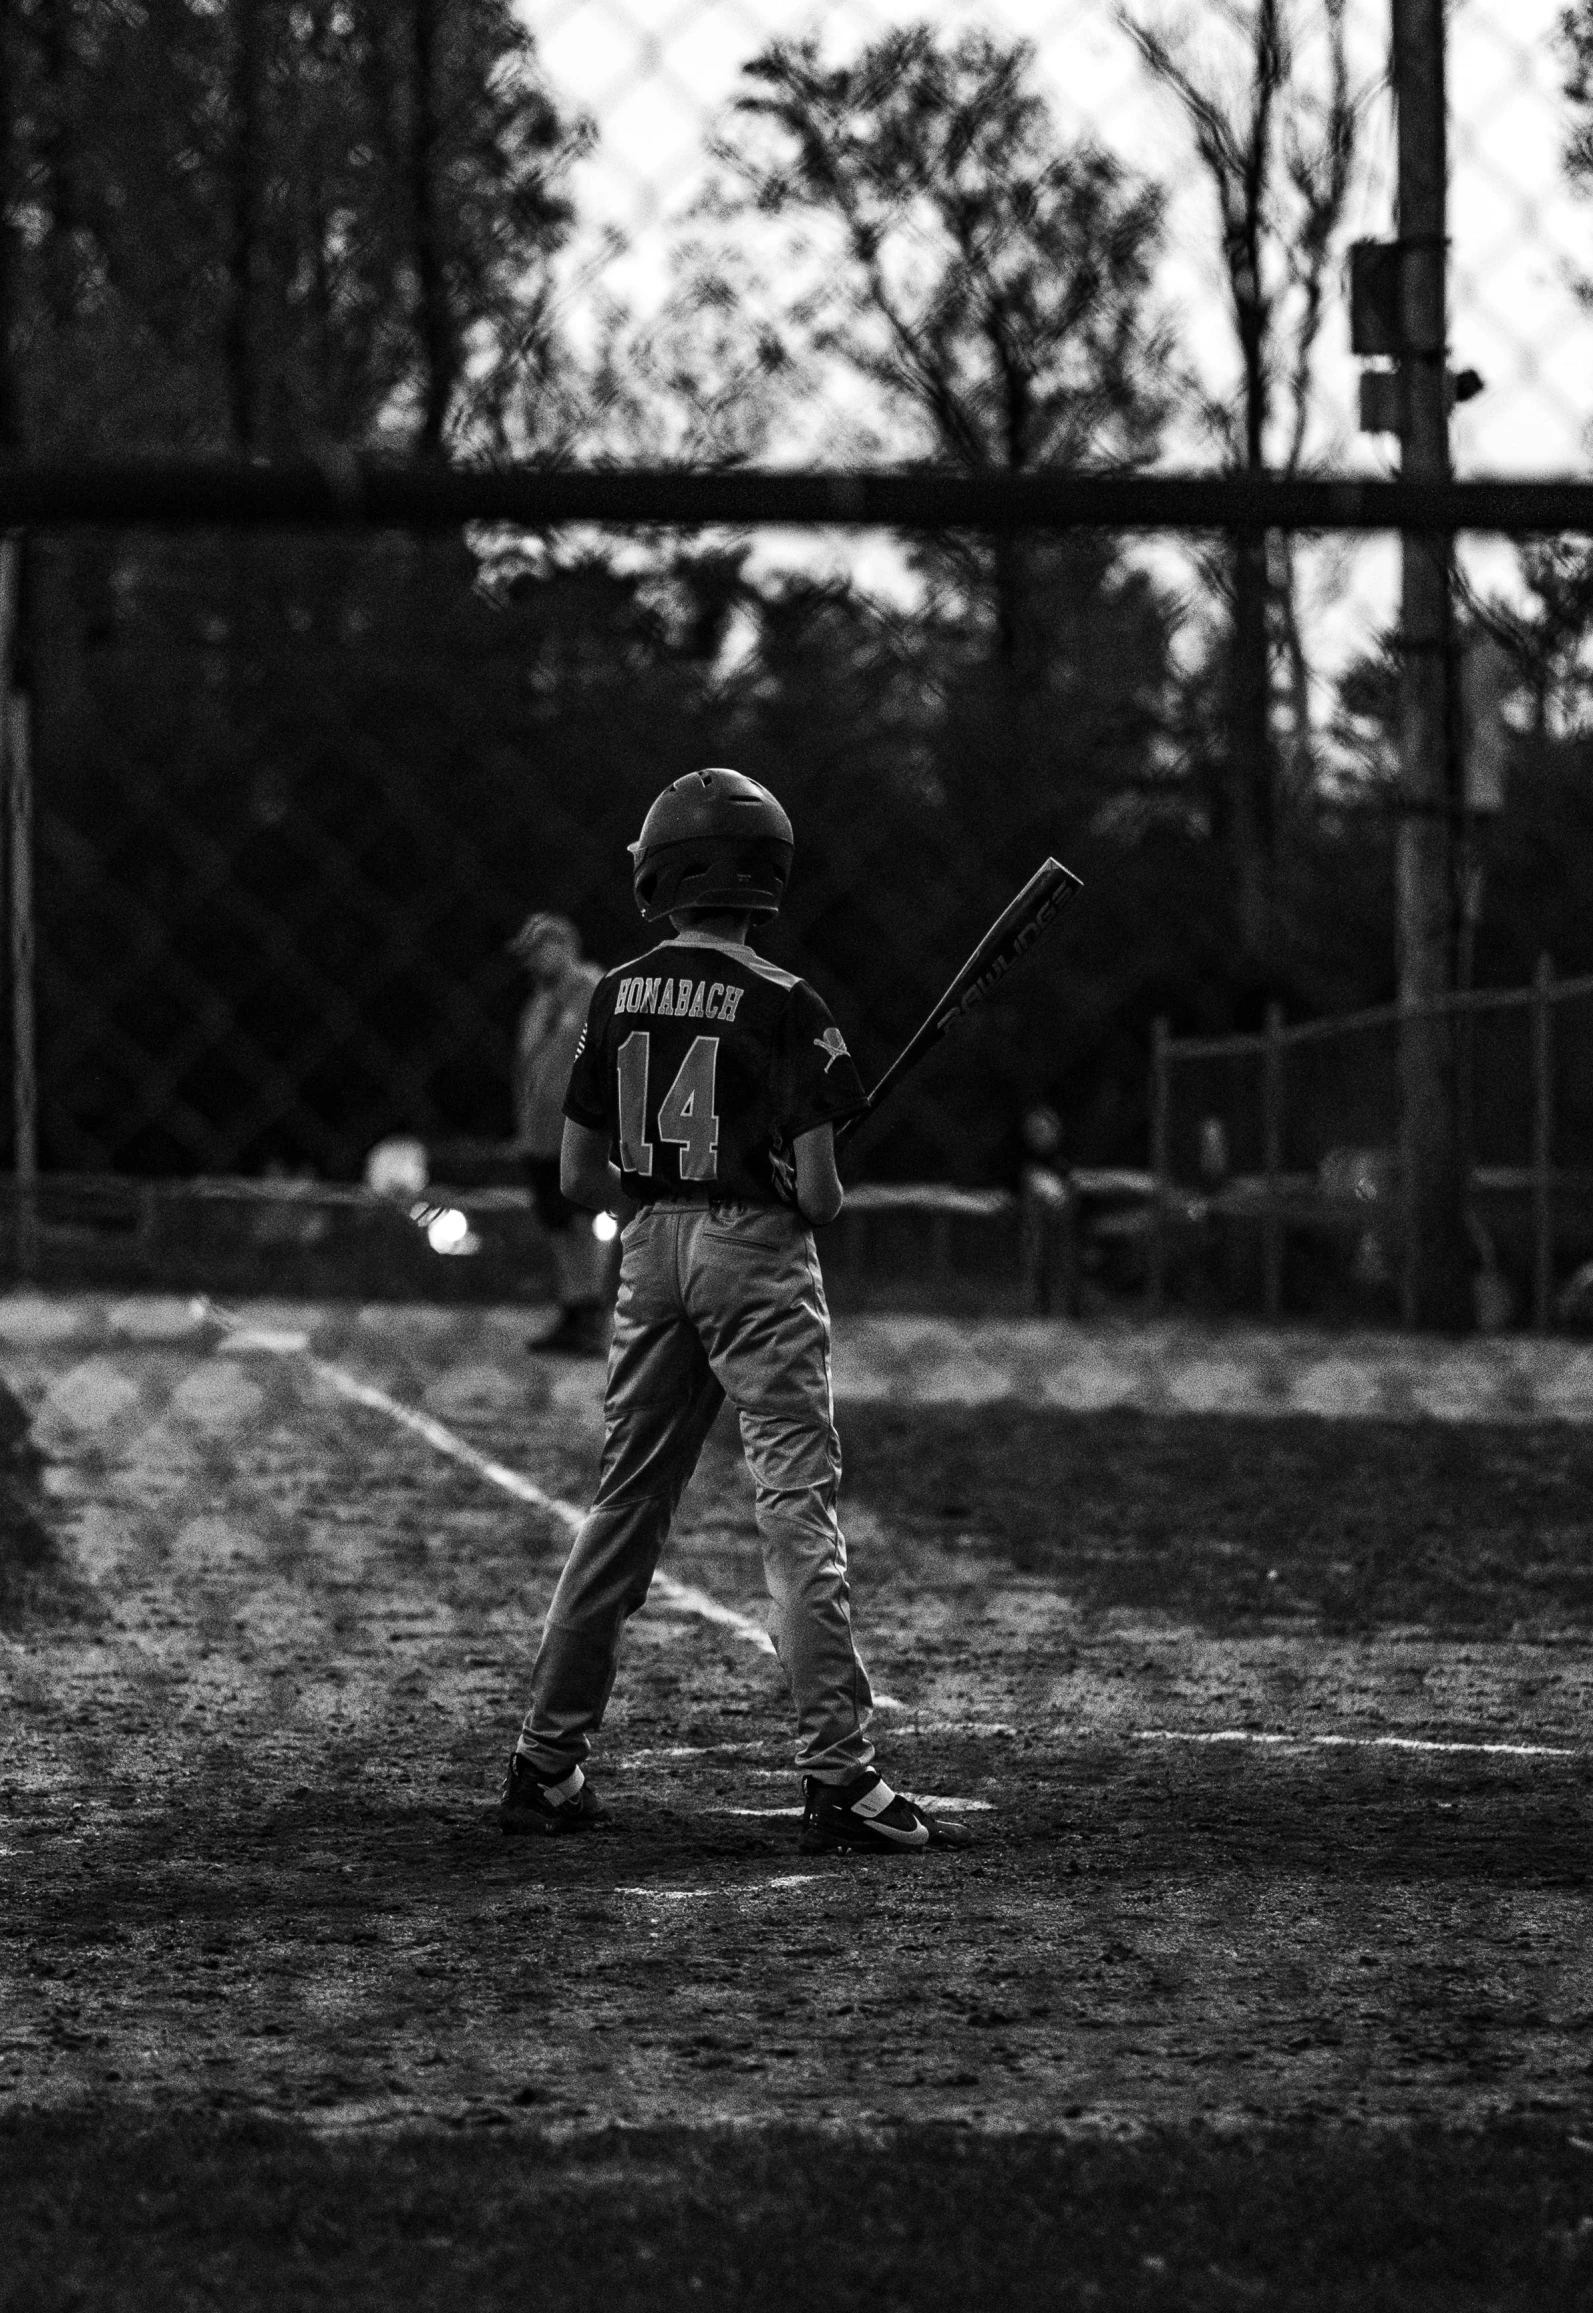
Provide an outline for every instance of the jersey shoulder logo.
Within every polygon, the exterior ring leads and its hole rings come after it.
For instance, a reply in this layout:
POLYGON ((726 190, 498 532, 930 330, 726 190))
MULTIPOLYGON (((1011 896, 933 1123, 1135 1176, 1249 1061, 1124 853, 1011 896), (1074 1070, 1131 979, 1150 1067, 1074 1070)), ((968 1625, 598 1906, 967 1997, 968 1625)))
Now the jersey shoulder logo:
POLYGON ((823 1073, 827 1075, 829 1067, 841 1058, 850 1056, 843 1034, 837 1026, 831 1025, 821 1035, 813 1040, 816 1048, 826 1053, 827 1057, 823 1073))

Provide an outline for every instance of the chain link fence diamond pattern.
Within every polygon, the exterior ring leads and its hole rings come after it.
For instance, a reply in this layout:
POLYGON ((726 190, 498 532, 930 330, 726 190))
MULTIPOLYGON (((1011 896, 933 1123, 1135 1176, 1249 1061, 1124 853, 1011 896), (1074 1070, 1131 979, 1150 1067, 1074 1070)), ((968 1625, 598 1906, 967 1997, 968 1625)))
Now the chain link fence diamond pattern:
MULTIPOLYGON (((1041 1099, 1063 1108, 1074 1162, 1143 1162, 1150 1022, 1171 1002, 1181 1028, 1256 1026, 1265 990, 1232 974, 1232 926, 1212 900, 1214 649, 1225 615, 1221 570, 1191 544, 1059 547, 1039 580, 1053 653, 1038 719, 988 674, 990 625, 968 615, 969 566, 888 538, 782 533, 331 540, 107 534, 33 540, 37 983, 41 1161, 55 1175, 305 1172, 349 1182, 383 1134, 502 1141, 518 981, 503 942, 530 907, 566 910, 604 963, 636 946, 623 847, 662 781, 706 760, 733 760, 775 784, 799 824, 799 876, 773 951, 815 978, 877 1070, 1040 850, 1058 848, 1087 878, 1090 906, 958 1046, 913 1083, 863 1153, 876 1174, 988 1183, 1017 1178, 1023 1113, 1041 1099)), ((564 0, 526 13, 548 89, 592 128, 569 182, 575 221, 555 264, 557 324, 590 372, 619 365, 573 453, 625 454, 620 419, 689 264, 713 261, 776 313, 795 228, 714 208, 746 64, 772 41, 813 35, 832 64, 899 27, 1023 43, 1063 144, 1089 137, 1165 192, 1154 289, 1172 364, 1163 460, 1193 466, 1223 455, 1203 410, 1233 404, 1239 372, 1216 201, 1186 105, 1151 73, 1131 27, 1158 31, 1198 81, 1232 97, 1242 82, 1241 12, 1029 0, 784 7, 779 0, 564 0)), ((1552 6, 1479 0, 1451 12, 1454 351, 1486 384, 1455 416, 1457 470, 1516 474, 1584 462, 1590 317, 1577 292, 1587 221, 1565 180, 1565 63, 1552 6)), ((1344 786, 1334 686, 1393 616, 1391 545, 1297 542, 1292 619, 1274 635, 1280 782, 1286 798, 1344 786)), ((1358 143, 1336 218, 1299 457, 1305 470, 1392 471, 1389 440, 1358 433, 1340 260, 1350 239, 1392 231, 1386 10, 1349 0, 1342 16, 1358 143)), ((769 462, 921 455, 924 433, 821 345, 804 395, 777 404, 756 449, 769 462)), ((1365 812, 1349 850, 1368 937, 1303 934, 1284 971, 1296 1012, 1378 1000, 1390 972, 1387 822, 1365 812)), ((1281 167, 1306 150, 1328 99, 1326 9, 1290 3, 1300 56, 1281 167)), ((1509 1070, 1482 1034, 1473 1061, 1479 1145, 1507 1131, 1509 1070)), ((1301 889, 1333 881, 1339 822, 1301 838, 1301 889)), ((1518 589, 1510 547, 1467 548, 1473 590, 1518 589)), ((1323 1148, 1358 1142, 1366 1084, 1351 1072, 1323 1148)), ((1280 387, 1270 457, 1287 452, 1287 399, 1280 387)), ((1254 1132, 1236 1095, 1228 1125, 1235 1147, 1254 1132)))

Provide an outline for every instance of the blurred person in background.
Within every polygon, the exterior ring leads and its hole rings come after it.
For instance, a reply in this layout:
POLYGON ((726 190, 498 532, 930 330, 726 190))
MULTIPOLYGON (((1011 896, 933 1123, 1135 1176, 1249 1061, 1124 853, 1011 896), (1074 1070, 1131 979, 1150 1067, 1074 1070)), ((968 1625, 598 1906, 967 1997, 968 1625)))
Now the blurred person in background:
POLYGON ((1021 1156, 1018 1187, 1023 1264, 1029 1306, 1039 1314, 1050 1314, 1059 1302, 1063 1315, 1077 1315, 1076 1247, 1073 1234, 1074 1202, 1062 1161, 1064 1129, 1061 1117, 1049 1103, 1039 1102, 1025 1111, 1020 1128, 1021 1156))
POLYGON ((531 978, 531 992, 518 1021, 513 1074, 514 1144, 523 1164, 538 1216, 551 1238, 559 1316, 550 1330, 526 1343, 531 1352, 596 1357, 606 1349, 610 1257, 608 1247, 593 1236, 592 1217, 566 1200, 559 1187, 560 1153, 564 1129, 563 1102, 592 993, 602 976, 599 967, 583 958, 576 926, 562 915, 538 911, 527 918, 507 946, 531 978))

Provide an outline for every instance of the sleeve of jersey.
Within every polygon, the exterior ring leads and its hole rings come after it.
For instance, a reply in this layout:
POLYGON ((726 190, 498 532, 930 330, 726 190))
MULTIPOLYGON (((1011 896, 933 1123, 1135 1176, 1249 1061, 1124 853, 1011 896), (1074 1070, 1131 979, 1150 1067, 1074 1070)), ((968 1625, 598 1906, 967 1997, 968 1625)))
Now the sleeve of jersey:
POLYGON ((823 1123, 838 1121, 866 1105, 866 1092, 840 1029, 816 991, 800 981, 791 993, 783 1014, 776 1048, 775 1119, 787 1142, 823 1123))
POLYGON ((592 1131, 606 1131, 610 1125, 606 1059, 603 1033, 613 1001, 613 985, 605 978, 594 989, 576 1051, 563 1104, 564 1116, 592 1131))

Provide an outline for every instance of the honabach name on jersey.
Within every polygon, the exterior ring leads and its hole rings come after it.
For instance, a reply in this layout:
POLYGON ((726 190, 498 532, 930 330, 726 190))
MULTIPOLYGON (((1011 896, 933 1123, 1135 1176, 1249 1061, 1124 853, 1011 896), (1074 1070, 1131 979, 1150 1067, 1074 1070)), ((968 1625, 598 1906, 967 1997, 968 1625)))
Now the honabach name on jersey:
POLYGON ((727 1024, 732 1023, 745 990, 740 986, 717 981, 709 982, 686 977, 633 975, 621 978, 615 1010, 619 1014, 647 1012, 659 1017, 715 1020, 727 1024))

